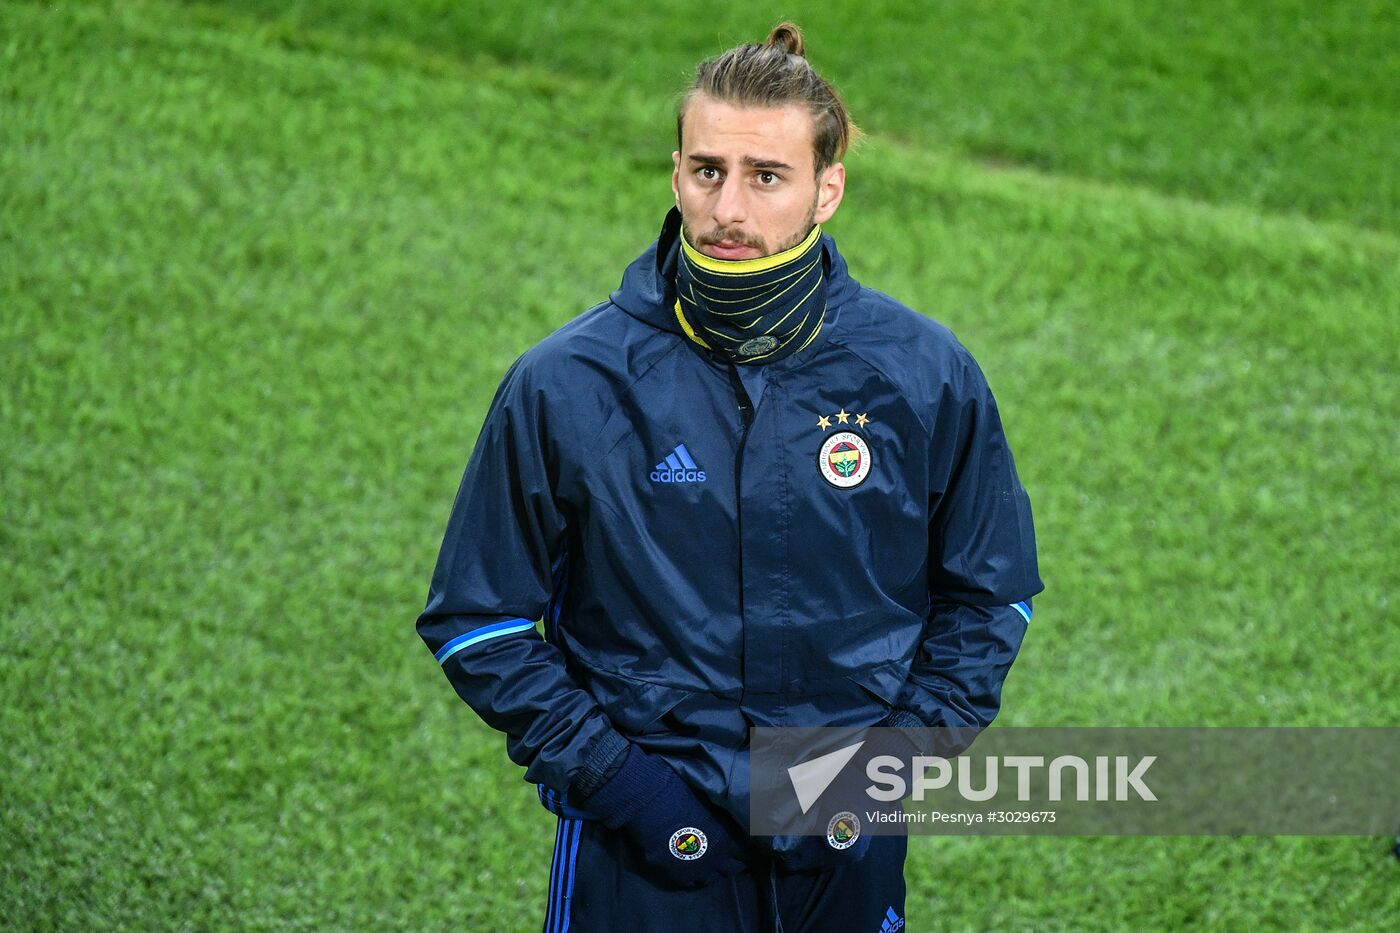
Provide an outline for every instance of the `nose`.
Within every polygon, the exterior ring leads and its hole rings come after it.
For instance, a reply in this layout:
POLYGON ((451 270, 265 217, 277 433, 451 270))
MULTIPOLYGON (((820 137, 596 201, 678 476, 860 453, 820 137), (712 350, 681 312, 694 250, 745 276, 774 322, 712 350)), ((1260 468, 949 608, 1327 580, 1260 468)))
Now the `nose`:
POLYGON ((726 177, 721 185, 713 206, 713 218, 720 227, 729 227, 742 224, 747 216, 746 196, 743 188, 742 179, 738 177, 738 173, 732 173, 726 177))

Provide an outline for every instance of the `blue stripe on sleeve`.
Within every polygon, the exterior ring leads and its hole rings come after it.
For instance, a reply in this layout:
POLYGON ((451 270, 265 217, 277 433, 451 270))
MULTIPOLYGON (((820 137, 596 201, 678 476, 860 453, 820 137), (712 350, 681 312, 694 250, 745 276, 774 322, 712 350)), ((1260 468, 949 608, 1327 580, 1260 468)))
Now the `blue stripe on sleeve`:
POLYGON ((1012 604, 1012 607, 1024 618, 1027 623, 1031 622, 1032 614, 1030 605, 1028 601, 1023 601, 1012 604))
POLYGON ((434 656, 442 664, 455 653, 476 643, 504 635, 525 631, 533 628, 535 623, 522 619, 511 619, 485 626, 459 636, 446 643, 434 656))

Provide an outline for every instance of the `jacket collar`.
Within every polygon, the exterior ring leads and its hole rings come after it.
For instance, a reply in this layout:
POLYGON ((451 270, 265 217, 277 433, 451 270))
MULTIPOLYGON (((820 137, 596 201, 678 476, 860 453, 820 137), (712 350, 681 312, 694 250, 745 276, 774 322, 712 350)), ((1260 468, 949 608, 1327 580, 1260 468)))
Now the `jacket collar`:
MULTIPOLYGON (((612 302, 634 317, 656 328, 675 334, 702 355, 713 355, 684 336, 674 309, 676 300, 674 282, 679 250, 681 221, 679 211, 673 207, 666 215, 658 238, 626 268, 620 286, 609 296, 612 302)), ((856 295, 860 286, 848 273, 846 264, 830 234, 823 233, 821 238, 828 283, 828 321, 812 343, 799 353, 767 365, 774 368, 783 369, 798 365, 812 356, 825 341, 839 314, 842 306, 856 295)))

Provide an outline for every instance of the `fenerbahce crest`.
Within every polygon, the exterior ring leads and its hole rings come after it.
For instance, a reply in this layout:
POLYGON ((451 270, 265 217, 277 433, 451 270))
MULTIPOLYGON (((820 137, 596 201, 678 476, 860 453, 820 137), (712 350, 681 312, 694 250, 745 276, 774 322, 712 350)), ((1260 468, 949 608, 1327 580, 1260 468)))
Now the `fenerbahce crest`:
POLYGON ((840 431, 826 437, 818 455, 818 467, 823 477, 832 485, 839 488, 851 488, 859 485, 869 474, 872 464, 870 448, 864 439, 854 432, 840 431))

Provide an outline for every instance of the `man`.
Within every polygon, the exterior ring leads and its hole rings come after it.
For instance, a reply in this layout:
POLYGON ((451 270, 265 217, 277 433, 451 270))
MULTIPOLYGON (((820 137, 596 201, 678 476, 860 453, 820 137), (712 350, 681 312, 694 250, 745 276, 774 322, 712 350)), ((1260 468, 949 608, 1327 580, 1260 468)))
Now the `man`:
POLYGON ((851 824, 823 836, 761 838, 748 835, 748 729, 757 726, 985 726, 998 712, 1001 683, 1019 648, 1039 584, 1028 499, 1016 475, 992 397, 977 364, 945 328, 854 281, 822 224, 838 210, 845 186, 844 152, 855 130, 837 93, 809 67, 796 26, 780 24, 763 45, 742 45, 702 64, 679 109, 671 211, 656 242, 629 266, 618 291, 526 352, 507 372, 489 410, 456 499, 418 630, 464 701, 507 738, 507 751, 559 819, 545 930, 649 930, 696 924, 715 930, 891 930, 903 925, 905 838, 863 835, 851 824))

